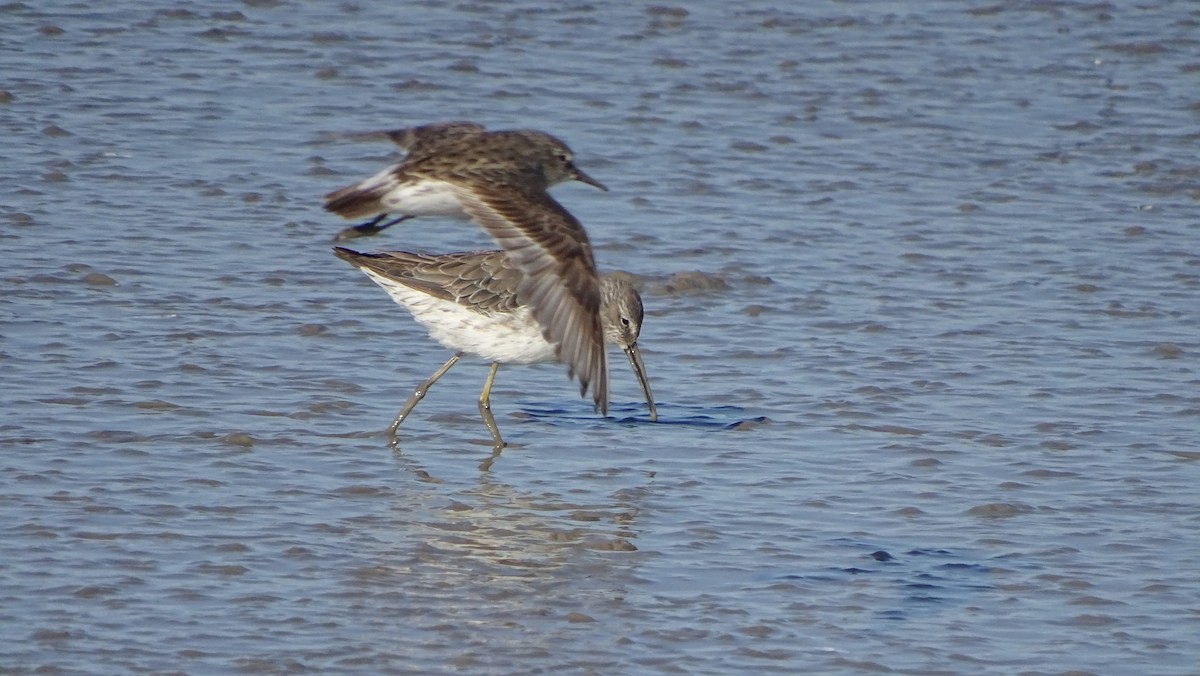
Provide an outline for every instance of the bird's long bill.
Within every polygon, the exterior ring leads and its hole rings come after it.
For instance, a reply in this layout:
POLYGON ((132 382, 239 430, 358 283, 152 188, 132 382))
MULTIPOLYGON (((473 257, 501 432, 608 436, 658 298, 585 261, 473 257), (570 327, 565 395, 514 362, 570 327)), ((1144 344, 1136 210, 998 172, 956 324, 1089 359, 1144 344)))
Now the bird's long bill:
POLYGON ((632 367, 644 393, 649 408, 650 418, 652 422, 657 422, 657 412, 651 388, 646 374, 646 370, 636 343, 634 343, 623 349, 632 367))
POLYGON ((609 190, 606 186, 577 168, 575 168, 574 179, 593 186, 607 192, 609 190))

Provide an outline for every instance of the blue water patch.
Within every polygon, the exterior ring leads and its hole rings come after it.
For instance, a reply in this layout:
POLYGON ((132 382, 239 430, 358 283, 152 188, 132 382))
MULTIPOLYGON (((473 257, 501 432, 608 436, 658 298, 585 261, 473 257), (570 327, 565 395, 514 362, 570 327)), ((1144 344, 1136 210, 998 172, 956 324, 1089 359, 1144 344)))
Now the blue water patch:
POLYGON ((590 424, 602 419, 607 423, 616 423, 630 425, 653 424, 731 430, 770 422, 766 416, 745 417, 745 409, 735 406, 717 406, 703 407, 656 402, 658 417, 656 422, 651 423, 645 402, 634 402, 610 403, 607 418, 600 418, 583 402, 577 407, 565 407, 560 404, 522 402, 519 404, 521 412, 527 416, 523 422, 549 422, 553 424, 581 423, 590 424))
MULTIPOLYGON (((994 589, 992 584, 980 581, 980 576, 989 574, 991 566, 967 559, 965 554, 939 548, 915 548, 896 553, 855 542, 851 546, 850 565, 841 568, 820 570, 807 574, 785 573, 772 576, 776 580, 819 582, 823 585, 836 584, 855 584, 856 579, 864 576, 874 578, 872 593, 883 606, 872 611, 876 618, 892 621, 925 618, 930 614, 961 607, 970 599, 994 589)), ((840 539, 843 546, 850 541, 840 539)))

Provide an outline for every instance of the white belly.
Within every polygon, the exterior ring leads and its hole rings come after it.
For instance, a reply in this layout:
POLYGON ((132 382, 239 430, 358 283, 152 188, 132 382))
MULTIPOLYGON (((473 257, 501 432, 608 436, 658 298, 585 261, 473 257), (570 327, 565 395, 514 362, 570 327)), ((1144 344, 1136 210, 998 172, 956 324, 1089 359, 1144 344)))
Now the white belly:
POLYGON ((489 361, 510 364, 526 364, 550 361, 556 359, 554 347, 543 338, 541 330, 527 308, 520 308, 514 313, 480 314, 454 302, 431 297, 368 270, 363 270, 369 277, 388 292, 395 301, 404 306, 427 331, 432 338, 452 351, 468 353, 489 361))
POLYGON ((442 181, 425 180, 415 183, 398 183, 393 177, 389 189, 380 197, 380 202, 389 212, 416 216, 447 216, 459 218, 467 218, 467 214, 452 192, 450 184, 442 181))

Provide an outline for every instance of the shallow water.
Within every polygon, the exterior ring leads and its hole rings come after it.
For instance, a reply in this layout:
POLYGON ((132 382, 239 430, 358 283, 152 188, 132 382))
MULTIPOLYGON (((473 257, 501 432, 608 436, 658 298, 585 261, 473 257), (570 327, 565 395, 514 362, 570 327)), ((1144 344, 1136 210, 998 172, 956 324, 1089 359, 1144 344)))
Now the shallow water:
MULTIPOLYGON (((0 666, 6 672, 721 673, 1194 673, 1200 666, 1196 554, 1200 444, 1200 241, 1196 80, 1200 11, 1186 3, 1100 4, 712 3, 707 7, 515 3, 309 4, 260 0, 147 8, 141 3, 0 5, 0 241, 7 263, 0 275, 0 666), (495 457, 474 406, 487 365, 463 361, 429 392, 390 451, 383 431, 410 391, 449 356, 366 278, 330 255, 330 237, 344 225, 319 209, 321 194, 374 172, 397 156, 388 144, 335 142, 329 135, 447 119, 543 129, 565 138, 609 194, 571 183, 554 192, 590 229, 601 265, 638 274, 649 311, 641 341, 661 420, 652 425, 621 353, 610 354, 613 396, 609 420, 596 416, 558 365, 501 368, 492 403, 510 447, 495 457)), ((352 246, 447 251, 488 246, 475 227, 427 218, 352 246)))

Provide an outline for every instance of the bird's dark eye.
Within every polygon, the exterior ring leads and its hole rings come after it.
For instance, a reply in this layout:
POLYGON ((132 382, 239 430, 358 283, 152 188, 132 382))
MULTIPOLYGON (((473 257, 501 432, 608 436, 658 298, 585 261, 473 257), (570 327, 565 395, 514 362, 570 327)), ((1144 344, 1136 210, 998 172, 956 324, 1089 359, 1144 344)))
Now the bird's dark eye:
POLYGON ((630 322, 630 320, 629 319, 625 317, 621 317, 621 322, 623 326, 629 326, 630 322))

